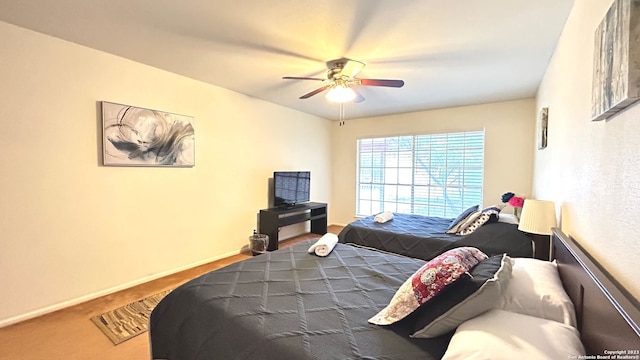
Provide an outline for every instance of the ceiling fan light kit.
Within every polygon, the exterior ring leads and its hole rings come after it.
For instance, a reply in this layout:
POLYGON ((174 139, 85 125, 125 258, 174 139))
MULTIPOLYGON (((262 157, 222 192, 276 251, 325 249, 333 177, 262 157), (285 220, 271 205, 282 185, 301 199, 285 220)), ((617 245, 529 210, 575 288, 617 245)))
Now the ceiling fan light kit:
POLYGON ((355 99, 356 95, 353 89, 349 87, 349 86, 345 84, 335 85, 327 92, 326 97, 329 101, 341 103, 351 101, 355 99))
POLYGON ((356 86, 380 86, 401 88, 404 84, 404 80, 378 79, 368 79, 354 78, 366 65, 362 62, 345 58, 331 60, 326 63, 328 69, 327 74, 327 79, 317 78, 284 76, 283 79, 296 80, 306 80, 323 81, 324 85, 319 88, 301 96, 300 99, 306 99, 328 89, 329 91, 326 95, 327 99, 334 102, 344 103, 352 100, 357 103, 364 101, 364 97, 353 88, 356 86))

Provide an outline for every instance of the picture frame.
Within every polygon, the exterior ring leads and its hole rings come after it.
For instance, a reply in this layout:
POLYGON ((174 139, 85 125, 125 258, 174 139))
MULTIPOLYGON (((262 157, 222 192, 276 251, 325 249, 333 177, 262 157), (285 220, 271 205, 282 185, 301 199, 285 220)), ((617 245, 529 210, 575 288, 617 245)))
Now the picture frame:
POLYGON ((103 166, 140 166, 163 167, 193 167, 195 163, 195 143, 193 121, 194 117, 127 105, 103 101, 101 102, 103 133, 103 166))
POLYGON ((547 147, 548 135, 548 117, 549 111, 548 107, 543 107, 540 112, 540 116, 537 136, 538 142, 538 149, 543 149, 547 147))
POLYGON ((592 121, 605 120, 636 102, 640 99, 640 40, 640 0, 615 0, 596 30, 595 35, 592 92, 592 121))

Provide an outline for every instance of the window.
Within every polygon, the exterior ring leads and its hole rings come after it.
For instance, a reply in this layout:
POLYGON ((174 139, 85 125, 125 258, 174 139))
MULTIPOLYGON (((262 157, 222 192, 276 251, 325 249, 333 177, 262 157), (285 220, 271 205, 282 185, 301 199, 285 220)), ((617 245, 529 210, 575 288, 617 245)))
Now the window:
POLYGON ((357 140, 357 202, 356 209, 357 215, 366 216, 385 211, 418 214, 428 216, 455 217, 468 207, 482 203, 484 159, 484 131, 479 131, 361 139, 357 140))

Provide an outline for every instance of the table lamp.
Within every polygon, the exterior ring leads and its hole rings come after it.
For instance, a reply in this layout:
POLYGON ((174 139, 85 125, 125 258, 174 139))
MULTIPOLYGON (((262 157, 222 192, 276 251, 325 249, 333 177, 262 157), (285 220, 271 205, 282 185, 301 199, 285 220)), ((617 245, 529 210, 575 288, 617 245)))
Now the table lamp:
POLYGON ((526 199, 523 206, 518 228, 521 231, 528 233, 534 242, 534 257, 543 260, 550 260, 551 254, 550 240, 552 232, 551 229, 557 226, 556 218, 555 205, 552 201, 526 199))

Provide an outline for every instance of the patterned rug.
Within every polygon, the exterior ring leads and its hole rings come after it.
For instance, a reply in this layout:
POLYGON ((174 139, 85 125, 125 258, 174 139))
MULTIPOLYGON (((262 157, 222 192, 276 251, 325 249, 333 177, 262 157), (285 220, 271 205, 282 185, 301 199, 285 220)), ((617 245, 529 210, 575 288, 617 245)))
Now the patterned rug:
POLYGON ((149 319, 151 312, 155 307, 171 290, 167 290, 150 296, 141 300, 133 302, 121 307, 91 318, 94 324, 116 345, 121 343, 147 331, 149 319))

